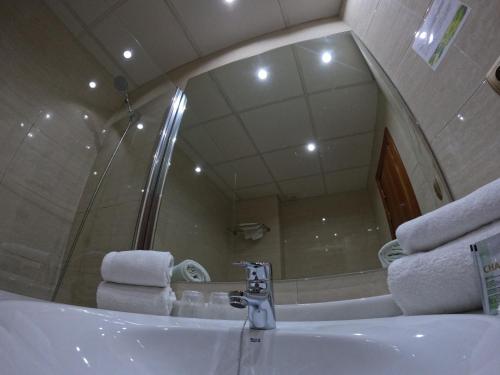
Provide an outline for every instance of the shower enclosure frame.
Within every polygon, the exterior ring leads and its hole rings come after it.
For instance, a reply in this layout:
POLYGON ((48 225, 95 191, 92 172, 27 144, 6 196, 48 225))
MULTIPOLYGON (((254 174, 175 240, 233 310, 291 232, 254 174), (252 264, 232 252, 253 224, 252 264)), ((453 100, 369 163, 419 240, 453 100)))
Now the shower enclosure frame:
POLYGON ((154 154, 143 197, 141 203, 132 247, 135 249, 150 250, 152 246, 156 229, 156 225, 163 193, 163 190, 170 165, 173 152, 178 132, 186 106, 187 100, 183 90, 177 88, 176 92, 172 100, 172 104, 164 122, 154 154))

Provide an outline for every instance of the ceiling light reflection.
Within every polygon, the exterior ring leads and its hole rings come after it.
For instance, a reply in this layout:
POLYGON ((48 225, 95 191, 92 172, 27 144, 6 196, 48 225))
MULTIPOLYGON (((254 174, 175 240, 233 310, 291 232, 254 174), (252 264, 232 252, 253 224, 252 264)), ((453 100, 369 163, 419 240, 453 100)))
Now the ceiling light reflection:
POLYGON ((133 55, 132 50, 131 50, 128 49, 123 51, 123 57, 126 59, 128 59, 132 58, 133 55))
POLYGON ((257 77, 262 81, 267 80, 269 73, 267 69, 261 68, 257 71, 257 77))
POLYGON ((314 152, 316 149, 316 144, 311 142, 312 143, 308 143, 306 146, 307 151, 312 152, 314 152))
POLYGON ((332 58, 332 53, 328 51, 324 51, 321 56, 321 59, 323 63, 327 64, 331 62, 333 57, 332 58))

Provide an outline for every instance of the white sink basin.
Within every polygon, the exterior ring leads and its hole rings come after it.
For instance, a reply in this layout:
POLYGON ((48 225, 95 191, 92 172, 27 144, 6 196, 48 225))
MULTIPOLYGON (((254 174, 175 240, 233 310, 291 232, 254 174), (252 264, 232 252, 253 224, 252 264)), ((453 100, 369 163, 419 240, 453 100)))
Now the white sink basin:
MULTIPOLYGON (((0 299, 0 373, 12 375, 23 374, 73 374, 144 374, 181 375, 202 374, 237 375, 242 322, 150 316, 83 308, 46 302, 0 299)), ((356 374, 412 375, 445 374, 497 374, 500 367, 498 348, 500 344, 500 318, 471 314, 467 315, 444 315, 321 322, 279 322, 276 331, 245 331, 241 341, 241 375, 356 374)))

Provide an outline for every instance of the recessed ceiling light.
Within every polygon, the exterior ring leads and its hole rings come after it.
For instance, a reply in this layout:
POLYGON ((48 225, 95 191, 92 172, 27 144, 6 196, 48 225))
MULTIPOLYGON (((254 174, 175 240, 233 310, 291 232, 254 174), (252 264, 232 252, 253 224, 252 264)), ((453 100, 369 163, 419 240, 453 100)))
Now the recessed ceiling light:
POLYGON ((98 172, 97 171, 93 171, 93 175, 98 175, 98 172))
POLYGON ((46 119, 50 119, 51 118, 51 114, 50 113, 46 113, 45 116, 46 119))
POLYGON ((123 51, 123 57, 126 59, 130 59, 133 55, 132 50, 131 50, 128 49, 123 51))
POLYGON ((91 147, 90 145, 86 145, 85 147, 88 151, 89 149, 90 151, 91 147))
POLYGON ((94 81, 90 81, 89 84, 88 84, 91 89, 95 89, 97 87, 97 83, 94 81))
POLYGON ((465 119, 463 115, 459 113, 457 116, 457 117, 460 121, 464 121, 465 119))
POLYGON ((234 3, 234 0, 223 0, 226 2, 224 3, 230 4, 234 3))
POLYGON ((33 133, 30 132, 26 135, 28 135, 28 137, 32 138, 34 136, 33 133))
POLYGON ((90 117, 86 114, 84 114, 83 118, 86 120, 90 117))
POLYGON ((20 127, 24 127, 25 125, 22 121, 20 124, 20 127))
POLYGON ((311 142, 312 143, 308 143, 306 146, 307 151, 312 152, 314 152, 316 149, 316 144, 311 142))
POLYGON ((326 222, 327 219, 324 217, 321 219, 322 222, 326 222))
POLYGON ((139 123, 136 125, 137 129, 142 130, 144 127, 145 126, 141 123, 139 123))
POLYGON ((200 174, 202 172, 202 168, 200 166, 196 166, 194 170, 197 174, 200 174))
POLYGON ((258 76, 259 80, 263 80, 262 81, 267 79, 269 75, 269 71, 268 73, 267 69, 261 68, 257 70, 257 78, 258 76))
POLYGON ((321 59, 323 63, 327 64, 331 62, 332 60, 332 53, 328 51, 324 51, 321 56, 321 59))

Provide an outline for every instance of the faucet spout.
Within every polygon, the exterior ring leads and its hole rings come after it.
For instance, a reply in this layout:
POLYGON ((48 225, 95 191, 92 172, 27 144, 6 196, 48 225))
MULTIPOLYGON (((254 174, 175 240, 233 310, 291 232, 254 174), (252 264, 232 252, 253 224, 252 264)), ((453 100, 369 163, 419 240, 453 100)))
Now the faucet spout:
POLYGON ((270 263, 258 262, 241 262, 234 264, 246 268, 247 280, 247 287, 246 291, 242 292, 237 291, 229 292, 230 305, 237 308, 243 308, 248 307, 248 319, 250 323, 250 328, 262 330, 274 329, 276 325, 273 290, 272 285, 272 268, 270 263))

